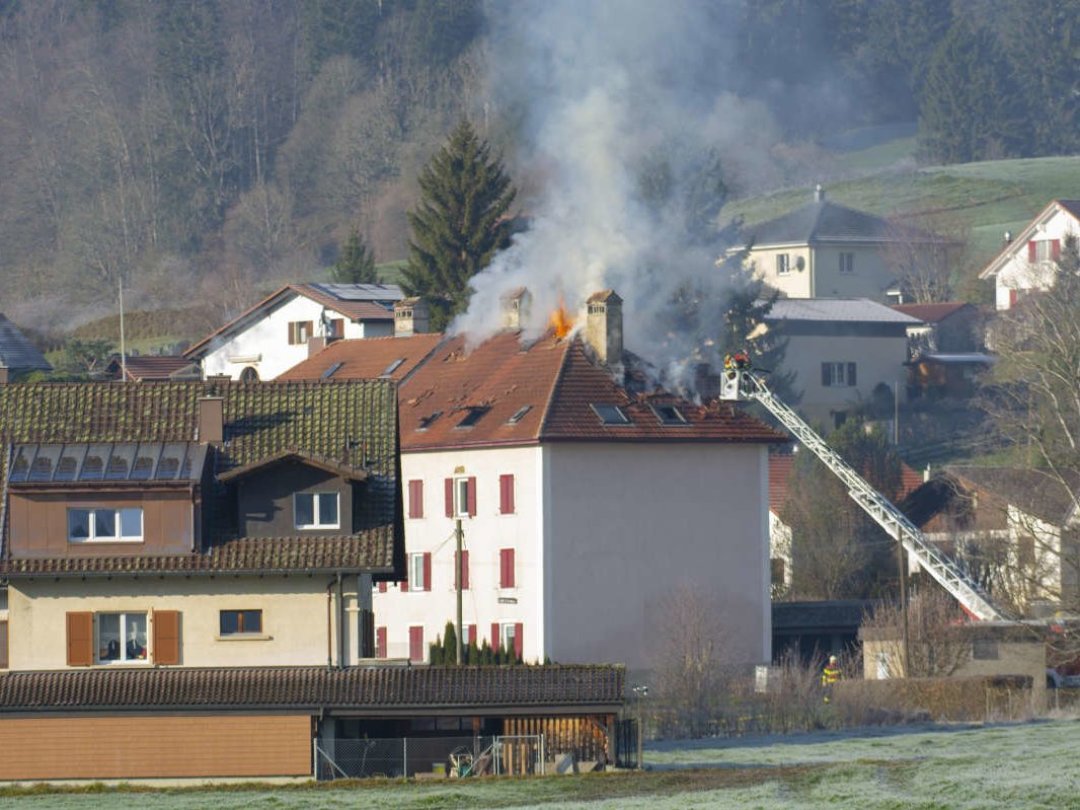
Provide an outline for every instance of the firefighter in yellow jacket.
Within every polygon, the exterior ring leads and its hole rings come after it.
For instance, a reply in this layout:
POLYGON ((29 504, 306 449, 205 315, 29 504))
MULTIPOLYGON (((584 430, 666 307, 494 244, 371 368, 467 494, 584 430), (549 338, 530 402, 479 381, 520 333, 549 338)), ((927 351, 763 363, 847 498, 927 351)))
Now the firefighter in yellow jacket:
POLYGON ((836 655, 830 655, 827 663, 822 672, 821 679, 821 683, 824 693, 824 702, 829 703, 831 698, 833 685, 839 681, 843 675, 836 655))

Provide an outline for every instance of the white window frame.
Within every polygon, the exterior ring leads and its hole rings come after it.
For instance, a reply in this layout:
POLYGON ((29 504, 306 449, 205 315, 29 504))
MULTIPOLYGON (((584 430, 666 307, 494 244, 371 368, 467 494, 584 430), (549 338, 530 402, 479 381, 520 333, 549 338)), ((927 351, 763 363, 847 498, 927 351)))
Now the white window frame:
POLYGON ((294 527, 299 530, 319 530, 340 528, 341 512, 340 493, 336 491, 293 493, 294 527), (334 497, 336 505, 336 519, 333 523, 321 521, 320 510, 321 496, 330 496, 334 497), (309 524, 300 524, 299 519, 298 498, 313 498, 312 507, 313 522, 309 524))
POLYGON ((94 614, 94 630, 96 643, 96 663, 102 665, 141 663, 148 663, 150 659, 149 647, 148 612, 130 611, 128 612, 99 612, 94 614), (119 645, 116 658, 108 658, 107 643, 103 637, 102 620, 108 617, 119 617, 119 639, 114 639, 119 645), (141 651, 141 655, 130 653, 128 643, 133 640, 141 651), (141 620, 141 637, 137 624, 128 625, 136 619, 141 620))
POLYGON ((516 650, 515 640, 516 628, 516 622, 500 622, 500 649, 514 654, 516 650))
POLYGON ((830 366, 830 382, 823 387, 831 388, 854 387, 854 384, 849 381, 847 372, 848 366, 854 364, 850 361, 823 361, 823 364, 830 366))
POLYGON ((466 518, 470 517, 468 510, 468 487, 469 477, 465 476, 463 477, 455 477, 453 480, 453 500, 454 516, 457 518, 466 518))
POLYGON ((407 579, 409 592, 417 591, 422 592, 426 592, 424 573, 424 559, 425 555, 422 551, 408 554, 408 560, 407 579))
POLYGON ((778 276, 785 276, 790 274, 791 270, 791 266, 790 255, 786 253, 776 254, 776 272, 778 276))
POLYGON ((1053 261, 1053 239, 1040 239, 1038 240, 1033 240, 1035 248, 1035 264, 1053 261))
POLYGON ((131 543, 144 542, 144 523, 142 507, 68 507, 67 512, 68 542, 77 544, 86 543, 131 543), (98 512, 103 513, 112 513, 116 531, 115 535, 97 535, 97 517, 98 512), (87 536, 83 537, 72 536, 72 515, 77 512, 87 513, 87 536), (124 513, 133 513, 138 515, 139 529, 137 535, 124 535, 123 520, 124 513))
POLYGON ((854 274, 854 262, 855 254, 852 252, 839 252, 839 273, 844 274, 854 274))

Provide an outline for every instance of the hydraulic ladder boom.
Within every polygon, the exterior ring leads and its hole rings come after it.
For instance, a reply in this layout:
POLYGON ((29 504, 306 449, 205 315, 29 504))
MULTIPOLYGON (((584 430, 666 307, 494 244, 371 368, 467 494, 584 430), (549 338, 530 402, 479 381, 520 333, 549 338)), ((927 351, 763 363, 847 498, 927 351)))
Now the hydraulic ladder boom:
POLYGON ((757 400, 774 416, 808 449, 812 452, 847 486, 850 497, 888 533, 901 543, 908 553, 972 615, 981 620, 1010 620, 966 574, 955 562, 947 557, 896 507, 869 484, 853 469, 789 407, 779 400, 749 368, 745 356, 736 355, 733 362, 725 362, 720 398, 729 401, 757 400))

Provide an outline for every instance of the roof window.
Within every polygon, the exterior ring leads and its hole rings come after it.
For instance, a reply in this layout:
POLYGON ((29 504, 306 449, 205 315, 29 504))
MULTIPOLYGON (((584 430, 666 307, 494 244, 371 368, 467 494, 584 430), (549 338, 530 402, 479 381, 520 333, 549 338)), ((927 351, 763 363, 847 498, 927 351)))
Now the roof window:
POLYGON ((532 408, 532 404, 520 407, 508 420, 508 424, 518 424, 532 408))
POLYGON ((420 418, 417 430, 425 430, 441 416, 442 412, 437 410, 436 412, 420 418))
POLYGON ((465 416, 457 423, 456 428, 468 428, 472 427, 488 412, 489 408, 484 406, 474 406, 466 409, 465 416))
POLYGON ((321 379, 328 379, 334 375, 342 366, 343 362, 338 361, 330 365, 321 375, 321 379))
POLYGON ((669 404, 653 404, 651 407, 661 424, 666 425, 686 425, 687 421, 684 415, 678 409, 675 405, 669 404))
POLYGON ((601 423, 607 425, 626 425, 631 423, 625 412, 619 406, 612 404, 604 404, 590 403, 590 407, 597 415, 600 419, 601 423))
POLYGON ((397 358, 387 366, 380 375, 380 377, 390 377, 404 362, 404 358, 397 358))

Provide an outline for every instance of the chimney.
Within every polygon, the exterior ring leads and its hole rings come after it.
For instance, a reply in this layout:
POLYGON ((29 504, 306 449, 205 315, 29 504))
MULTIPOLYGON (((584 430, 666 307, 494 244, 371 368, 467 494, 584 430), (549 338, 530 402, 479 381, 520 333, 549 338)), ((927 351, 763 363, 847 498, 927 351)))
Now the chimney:
POLYGON ((531 295, 526 287, 519 287, 501 296, 500 300, 502 311, 502 326, 504 330, 517 331, 522 329, 525 322, 528 318, 531 305, 531 295))
POLYGON ((6 366, 0 366, 0 384, 5 384, 10 382, 10 369, 6 366))
POLYGON ((814 201, 819 203, 825 201, 825 191, 820 183, 815 186, 814 193, 814 201))
POLYGON ((600 362, 612 368, 621 367, 623 351, 622 299, 611 289, 595 293, 587 299, 587 317, 585 335, 586 341, 600 362))
POLYGON ((307 344, 309 357, 316 355, 326 347, 327 341, 326 337, 322 336, 312 336, 308 338, 307 344))
POLYGON ((224 438, 223 397, 203 397, 198 400, 198 418, 196 440, 200 442, 218 444, 222 443, 224 438))
POLYGON ((420 297, 409 297, 394 303, 394 335, 400 337, 426 333, 430 332, 430 313, 427 301, 420 297))

